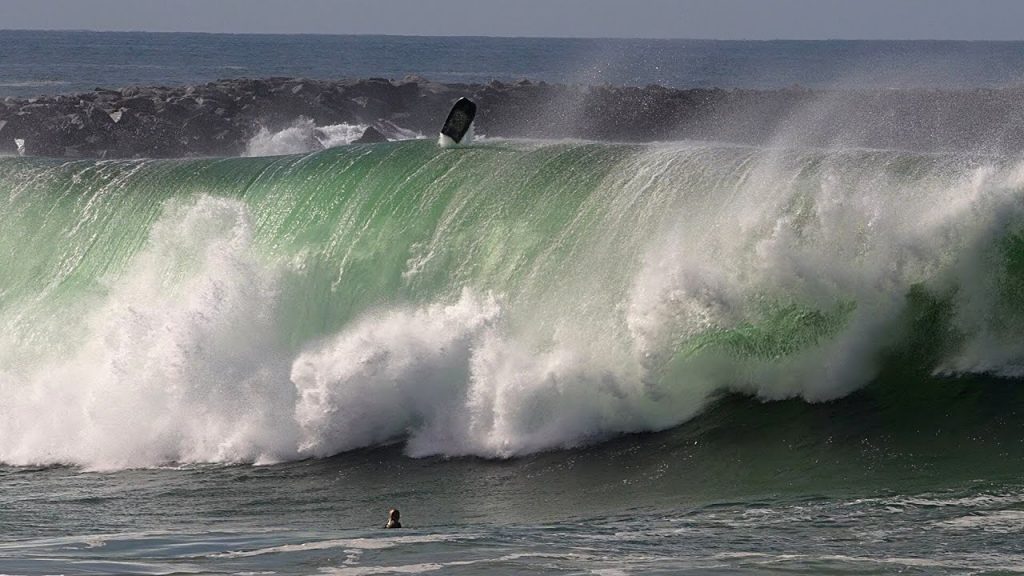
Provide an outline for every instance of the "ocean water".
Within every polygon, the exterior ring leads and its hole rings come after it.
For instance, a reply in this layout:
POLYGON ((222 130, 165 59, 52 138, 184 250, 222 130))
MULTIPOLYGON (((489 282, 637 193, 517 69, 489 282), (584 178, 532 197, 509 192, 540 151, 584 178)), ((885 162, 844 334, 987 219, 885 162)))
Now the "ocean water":
MULTIPOLYGON (((0 574, 880 574, 971 574, 1024 572, 1024 389, 1024 208, 1021 158, 952 150, 939 153, 794 146, 782 135, 768 148, 685 141, 645 145, 485 139, 471 146, 444 150, 427 138, 275 156, 272 135, 263 135, 248 157, 177 160, 0 159, 0 574), (389 507, 401 508, 404 530, 382 531, 389 507)), ((988 56, 1013 45, 970 45, 988 56)), ((187 78, 201 82, 206 69, 198 60, 187 78)))
POLYGON ((1024 85, 1024 42, 878 41, 742 41, 586 39, 202 34, 162 33, 100 33, 81 31, 0 31, 0 97, 66 93, 135 85, 175 85, 208 82, 221 78, 287 76, 325 79, 381 77, 399 79, 413 73, 440 82, 476 82, 529 80, 562 83, 634 85, 658 84, 671 87, 776 88, 795 84, 815 88, 951 88, 1002 87, 1024 85))

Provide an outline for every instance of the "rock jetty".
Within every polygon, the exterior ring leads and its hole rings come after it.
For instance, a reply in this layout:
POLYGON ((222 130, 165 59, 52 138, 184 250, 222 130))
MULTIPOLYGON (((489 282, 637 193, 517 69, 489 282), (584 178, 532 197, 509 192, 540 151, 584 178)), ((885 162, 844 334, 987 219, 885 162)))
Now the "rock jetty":
POLYGON ((819 91, 797 87, 773 90, 676 89, 661 87, 586 86, 539 83, 440 84, 416 77, 402 79, 318 80, 288 78, 234 79, 181 87, 128 87, 117 90, 99 88, 86 93, 0 101, 0 155, 21 153, 40 156, 113 158, 221 156, 243 154, 249 141, 261 128, 276 131, 304 117, 321 126, 345 123, 371 125, 365 141, 380 141, 397 127, 432 136, 445 117, 452 101, 466 95, 478 102, 477 131, 492 137, 559 138, 636 142, 688 139, 714 140, 747 144, 836 145, 925 150, 967 149, 989 152, 1024 151, 1024 88, 937 91, 927 90, 819 91))

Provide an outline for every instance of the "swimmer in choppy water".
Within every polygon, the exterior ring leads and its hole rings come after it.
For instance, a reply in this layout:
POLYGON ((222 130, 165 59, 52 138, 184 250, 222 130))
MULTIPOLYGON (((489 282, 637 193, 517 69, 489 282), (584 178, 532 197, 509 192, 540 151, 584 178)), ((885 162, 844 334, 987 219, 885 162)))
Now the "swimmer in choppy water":
POLYGON ((403 528, 399 520, 400 516, 399 510, 393 508, 388 511, 388 520, 385 528, 388 529, 399 528, 403 528))

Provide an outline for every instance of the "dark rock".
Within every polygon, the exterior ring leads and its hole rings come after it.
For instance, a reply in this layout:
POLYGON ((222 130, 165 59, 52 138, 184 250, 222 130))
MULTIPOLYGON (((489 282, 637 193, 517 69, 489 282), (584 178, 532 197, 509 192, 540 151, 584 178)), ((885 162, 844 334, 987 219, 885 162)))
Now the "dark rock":
POLYGON ((321 126, 340 123, 365 123, 374 126, 363 138, 397 137, 407 131, 435 134, 454 100, 469 95, 478 103, 477 130, 491 136, 572 138, 629 141, 711 139, 757 145, 773 141, 783 128, 794 136, 792 144, 815 146, 847 145, 932 150, 969 149, 987 152, 1024 152, 1024 88, 947 91, 925 90, 817 91, 795 86, 774 90, 673 89, 654 85, 639 87, 557 85, 523 80, 511 84, 493 81, 485 85, 441 84, 411 75, 397 82, 383 78, 331 81, 287 78, 233 79, 180 87, 127 87, 120 90, 98 89, 84 94, 0 100, 0 150, 9 153, 14 138, 26 139, 26 148, 31 154, 123 157, 220 155, 239 153, 261 125, 273 130, 287 127, 302 115, 321 126))
POLYGON ((125 108, 137 113, 146 113, 151 114, 157 111, 157 103, 152 97, 139 96, 122 100, 120 104, 122 108, 125 108))
POLYGON ((359 139, 354 141, 354 143, 375 143, 388 141, 387 137, 382 134, 382 133, 372 126, 369 126, 359 139))

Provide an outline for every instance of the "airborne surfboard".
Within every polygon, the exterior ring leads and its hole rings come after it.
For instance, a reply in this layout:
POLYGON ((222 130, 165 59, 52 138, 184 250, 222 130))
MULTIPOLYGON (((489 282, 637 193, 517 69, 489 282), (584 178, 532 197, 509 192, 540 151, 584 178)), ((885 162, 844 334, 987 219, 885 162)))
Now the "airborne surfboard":
POLYGON ((440 132, 439 143, 443 148, 463 143, 469 143, 472 137, 472 126, 476 111, 476 104, 463 96, 453 106, 440 132))

